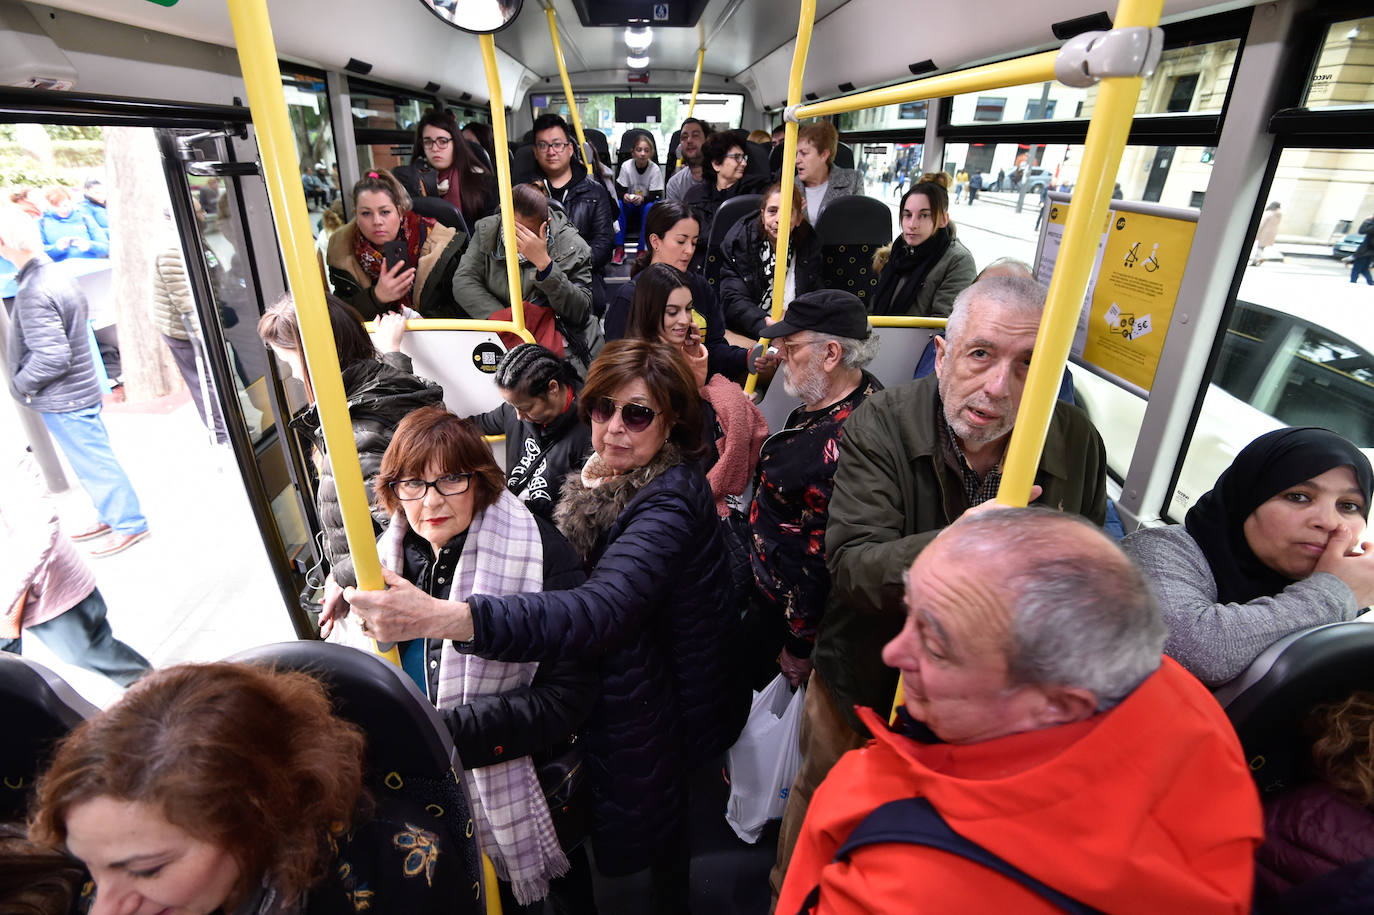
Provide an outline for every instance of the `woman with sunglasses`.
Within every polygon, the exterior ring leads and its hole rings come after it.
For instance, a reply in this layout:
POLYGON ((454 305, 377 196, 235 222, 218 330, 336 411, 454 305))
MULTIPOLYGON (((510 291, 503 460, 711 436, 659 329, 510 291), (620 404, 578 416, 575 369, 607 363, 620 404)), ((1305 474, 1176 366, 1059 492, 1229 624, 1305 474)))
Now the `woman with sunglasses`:
MULTIPOLYGON (((399 351, 400 340, 405 331, 405 319, 396 314, 382 317, 378 335, 383 350, 380 354, 364 328, 361 316, 339 298, 325 295, 357 451, 365 483, 369 485, 377 473, 385 451, 398 424, 413 409, 443 401, 442 387, 412 374, 411 359, 399 351)), ((315 500, 323 533, 323 550, 331 568, 331 578, 345 586, 355 581, 331 463, 323 460, 324 444, 313 386, 304 358, 298 316, 292 298, 288 295, 266 310, 257 327, 260 338, 303 384, 310 407, 290 421, 292 427, 304 433, 315 445, 316 465, 320 473, 315 500)), ((371 505, 375 531, 380 533, 390 516, 374 497, 371 505)))
POLYGON ((449 110, 431 109, 417 122, 411 165, 396 167, 394 174, 414 200, 426 197, 446 200, 460 211, 467 226, 471 227, 477 220, 495 211, 499 202, 495 176, 484 168, 460 131, 455 116, 449 110))
MULTIPOLYGON (((353 615, 388 642, 431 633, 462 643, 462 650, 515 663, 573 657, 598 664, 602 691, 588 722, 585 742, 594 806, 592 841, 596 865, 607 879, 648 871, 651 890, 634 892, 632 880, 610 882, 621 909, 601 901, 601 911, 686 913, 688 900, 685 822, 689 776, 732 744, 747 713, 748 691, 733 688, 731 655, 739 616, 711 491, 696 463, 702 452, 700 406, 696 382, 679 348, 645 340, 621 340, 608 344, 592 367, 582 391, 578 412, 591 424, 594 453, 579 475, 568 478, 555 518, 591 572, 586 583, 574 589, 500 597, 478 593, 441 602, 401 583, 382 591, 345 591, 353 615)), ((322 618, 329 627, 345 612, 341 603, 330 602, 322 618)))
POLYGON ((693 259, 693 268, 699 270, 704 266, 707 252, 705 240, 710 238, 715 213, 724 202, 742 194, 757 193, 768 183, 767 174, 745 176, 750 157, 745 143, 734 132, 722 131, 708 137, 703 147, 703 180, 688 191, 684 200, 699 221, 702 241, 693 259))
POLYGON ((738 382, 747 374, 745 349, 732 345, 726 340, 724 314, 711 286, 701 274, 688 271, 698 244, 700 225, 686 203, 666 199, 657 203, 647 212, 645 228, 649 249, 638 254, 632 268, 630 281, 621 285, 605 316, 604 333, 607 341, 625 336, 627 321, 638 278, 645 269, 655 264, 667 264, 686 274, 691 287, 694 310, 706 321, 704 339, 710 375, 718 373, 738 382))
POLYGON ((626 338, 658 341, 680 349, 693 369, 703 403, 703 427, 706 439, 714 442, 717 454, 706 473, 715 497, 718 514, 724 519, 740 512, 740 497, 751 480, 761 447, 768 434, 767 421, 739 385, 718 374, 707 378, 707 355, 700 341, 700 332, 693 318, 692 289, 685 274, 666 263, 648 267, 637 283, 626 330, 626 338))
MULTIPOLYGON (((506 663, 460 652, 437 632, 423 632, 397 643, 402 667, 437 706, 448 726, 465 767, 464 776, 487 853, 497 868, 505 912, 539 912, 551 886, 570 912, 591 910, 588 872, 582 864, 573 879, 555 880, 569 870, 569 853, 585 838, 585 827, 565 818, 579 798, 561 801, 556 821, 540 783, 553 791, 568 774, 567 755, 582 751, 572 743, 599 693, 594 663, 571 654, 544 658, 541 663, 506 663)), ((580 558, 552 523, 532 515, 506 487, 504 477, 476 426, 438 404, 413 411, 397 426, 374 483, 376 498, 391 519, 377 546, 386 585, 436 600, 459 599, 474 590, 548 592, 576 586, 585 579, 580 558)))
POLYGON ((410 308, 430 318, 467 317, 454 305, 451 282, 468 237, 427 217, 420 216, 412 209, 410 196, 392 174, 383 169, 367 172, 351 189, 355 217, 329 237, 326 258, 334 293, 370 320, 384 313, 410 308))

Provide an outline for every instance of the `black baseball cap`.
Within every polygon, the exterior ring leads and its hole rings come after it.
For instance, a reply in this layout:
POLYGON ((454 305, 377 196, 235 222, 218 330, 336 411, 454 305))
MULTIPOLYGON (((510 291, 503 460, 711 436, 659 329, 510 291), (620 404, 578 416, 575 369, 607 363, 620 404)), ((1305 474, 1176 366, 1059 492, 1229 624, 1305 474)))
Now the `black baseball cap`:
POLYGON ((842 290, 820 289, 797 296, 788 306, 781 321, 764 328, 759 334, 766 338, 781 337, 805 330, 859 340, 867 339, 872 332, 863 303, 856 295, 842 290))

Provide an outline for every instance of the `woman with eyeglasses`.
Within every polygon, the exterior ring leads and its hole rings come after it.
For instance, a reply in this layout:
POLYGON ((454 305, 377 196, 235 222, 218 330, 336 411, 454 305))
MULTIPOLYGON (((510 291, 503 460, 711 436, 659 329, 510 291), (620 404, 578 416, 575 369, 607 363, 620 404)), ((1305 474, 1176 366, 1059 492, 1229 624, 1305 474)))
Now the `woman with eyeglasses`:
MULTIPOLYGON (((581 758, 581 743, 573 737, 594 705, 599 687, 594 663, 570 654, 511 664, 461 651, 439 631, 425 632, 397 642, 402 666, 443 714, 465 768, 464 776, 487 853, 497 868, 505 912, 542 912, 541 901, 551 888, 569 911, 592 911, 586 863, 578 863, 573 879, 558 880, 570 867, 568 855, 586 836, 584 797, 561 798, 552 812, 545 791, 555 792, 581 758)), ((373 484, 377 500, 391 518, 377 545, 387 586, 418 600, 460 599, 474 591, 498 593, 549 592, 576 586, 585 580, 581 560, 552 523, 533 515, 506 487, 504 478, 478 428, 438 404, 413 411, 398 425, 373 484)))
POLYGON ((401 312, 406 307, 432 318, 465 317, 454 305, 451 282, 468 237, 412 210, 410 195, 391 173, 381 169, 367 172, 351 189, 355 217, 329 237, 326 259, 334 292, 368 320, 388 312, 401 312))
POLYGON ((711 286, 701 274, 689 270, 700 236, 700 223, 686 204, 672 199, 658 202, 647 212, 645 229, 649 247, 636 257, 629 282, 622 284, 606 312, 604 330, 607 341, 625 336, 627 321, 638 279, 646 269, 655 264, 667 264, 686 274, 692 290, 693 309, 705 319, 704 345, 708 355, 709 374, 721 374, 737 382, 747 374, 745 349, 731 344, 726 339, 724 314, 711 286))
MULTIPOLYGON (((601 911, 686 913, 688 900, 685 822, 689 776, 732 744, 747 713, 748 690, 733 689, 731 656, 739 615, 727 572, 723 536, 709 485, 696 463, 702 452, 700 403, 695 379, 680 349, 649 340, 621 340, 608 344, 593 365, 582 391, 578 412, 591 424, 594 453, 578 475, 568 478, 555 520, 591 571, 585 584, 571 590, 499 596, 477 592, 441 602, 401 583, 382 591, 345 591, 352 615, 387 642, 436 633, 460 644, 462 651, 515 663, 576 658, 597 663, 602 690, 586 726, 586 747, 594 806, 592 842, 597 869, 609 879, 648 871, 649 892, 629 890, 644 877, 609 882, 623 909, 601 904, 601 911)), ((331 602, 322 618, 328 628, 345 612, 342 603, 331 602)))
POLYGON ((468 144, 452 112, 445 109, 429 109, 417 123, 411 165, 396 167, 394 174, 414 200, 427 197, 443 199, 459 209, 467 226, 471 227, 477 220, 495 211, 499 202, 495 176, 483 166, 468 144))
POLYGON ((705 242, 711 237, 711 229, 716 212, 725 201, 742 194, 757 193, 767 184, 767 175, 746 176, 749 156, 745 142, 733 132, 723 131, 710 135, 703 147, 703 180, 688 191, 683 201, 692 209, 700 225, 702 241, 693 259, 693 268, 699 270, 704 266, 707 252, 705 242))
MULTIPOLYGON (((442 387, 412 374, 411 358, 399 352, 399 342, 405 330, 405 319, 396 314, 382 317, 378 333, 382 353, 374 346, 357 311, 332 295, 325 296, 357 451, 365 483, 369 484, 378 471, 384 453, 398 424, 413 409, 443 401, 442 387)), ((316 466, 320 474, 315 499, 323 535, 323 550, 331 568, 331 579, 343 585, 353 584, 355 580, 331 464, 323 459, 325 449, 312 381, 303 354, 298 315, 292 298, 288 295, 267 309, 257 325, 260 338, 303 384, 310 406, 291 421, 292 427, 305 434, 315 445, 316 466)), ((375 531, 381 532, 390 515, 375 498, 370 500, 375 531)))
POLYGON ((648 268, 638 280, 627 324, 626 338, 658 341, 680 349, 693 369, 703 403, 703 429, 707 440, 714 442, 716 454, 706 470, 720 517, 726 518, 741 511, 740 497, 751 480, 761 447, 768 434, 767 421, 739 385, 718 374, 707 378, 707 355, 700 341, 700 331, 693 317, 692 289, 685 274, 670 265, 658 264, 648 268))

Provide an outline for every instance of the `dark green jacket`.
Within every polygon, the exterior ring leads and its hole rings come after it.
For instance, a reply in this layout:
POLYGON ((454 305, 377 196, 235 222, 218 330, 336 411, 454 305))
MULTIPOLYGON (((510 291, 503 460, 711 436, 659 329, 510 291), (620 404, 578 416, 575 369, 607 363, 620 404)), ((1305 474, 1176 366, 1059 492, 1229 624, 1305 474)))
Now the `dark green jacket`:
MULTIPOLYGON (((845 425, 826 532, 827 563, 832 580, 830 597, 812 659, 850 725, 867 734, 852 709, 857 703, 886 715, 892 705, 898 674, 881 662, 880 651, 901 629, 905 620, 904 579, 918 552, 967 508, 960 475, 940 457, 937 421, 941 411, 935 375, 875 393, 851 414, 845 425)), ((1044 489, 1036 504, 1078 513, 1101 526, 1106 514, 1105 449, 1097 432, 1081 409, 1057 401, 1035 482, 1044 489)))

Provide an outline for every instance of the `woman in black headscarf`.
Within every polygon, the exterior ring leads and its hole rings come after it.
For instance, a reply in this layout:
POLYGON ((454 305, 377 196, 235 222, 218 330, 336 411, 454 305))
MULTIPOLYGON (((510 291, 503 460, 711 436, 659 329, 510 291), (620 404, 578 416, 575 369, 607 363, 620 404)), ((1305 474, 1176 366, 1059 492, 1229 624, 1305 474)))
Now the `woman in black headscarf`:
POLYGON ((1325 428, 1295 427, 1272 431, 1252 441, 1186 515, 1184 525, 1144 529, 1129 535, 1121 545, 1151 579, 1171 632, 1164 650, 1209 686, 1217 686, 1239 675, 1267 647, 1290 633, 1323 624, 1351 619, 1374 601, 1374 544, 1359 542, 1368 516, 1374 478, 1369 460, 1350 442, 1325 428))
POLYGON ((946 317, 951 313, 955 297, 975 281, 977 272, 973 256, 957 238, 948 211, 947 174, 926 174, 902 196, 900 211, 901 233, 888 248, 881 249, 875 257, 874 268, 881 270, 877 288, 868 300, 870 314, 933 317, 946 317))

